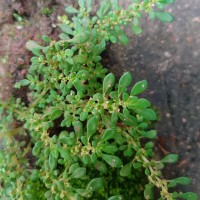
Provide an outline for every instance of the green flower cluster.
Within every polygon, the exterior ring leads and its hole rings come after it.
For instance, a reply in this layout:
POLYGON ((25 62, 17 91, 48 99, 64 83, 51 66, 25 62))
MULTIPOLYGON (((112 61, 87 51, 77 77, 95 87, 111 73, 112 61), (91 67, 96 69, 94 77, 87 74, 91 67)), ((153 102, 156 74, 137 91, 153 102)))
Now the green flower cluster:
POLYGON ((160 191, 160 200, 165 199, 169 200, 182 198, 190 200, 197 199, 196 194, 192 193, 170 192, 169 188, 181 184, 187 184, 191 181, 185 177, 181 177, 171 180, 162 179, 161 171, 165 163, 177 162, 178 156, 172 153, 159 161, 152 159, 154 143, 150 140, 156 138, 156 131, 150 128, 152 123, 157 117, 148 100, 137 96, 145 91, 148 85, 146 80, 135 83, 129 90, 132 80, 131 74, 127 72, 122 75, 119 81, 115 82, 115 76, 101 65, 101 54, 106 48, 106 42, 128 44, 128 38, 122 29, 124 25, 132 24, 133 33, 139 34, 143 31, 139 26, 139 20, 143 12, 148 13, 151 19, 157 18, 164 22, 170 22, 174 19, 170 14, 163 11, 165 5, 173 3, 173 0, 136 0, 125 9, 121 8, 116 0, 106 0, 102 2, 96 16, 91 17, 92 5, 92 0, 78 0, 80 10, 68 6, 65 11, 74 15, 69 21, 67 16, 59 17, 61 32, 59 41, 53 41, 47 36, 42 37, 47 46, 41 46, 33 41, 28 42, 27 47, 34 55, 31 59, 31 65, 26 78, 15 84, 16 88, 28 87, 30 91, 28 95, 29 101, 28 106, 19 99, 12 99, 8 102, 0 101, 1 109, 1 120, 0 127, 3 138, 2 149, 0 155, 0 198, 5 199, 56 200, 107 199, 111 200, 130 199, 140 200, 145 199, 154 199, 154 187, 160 191), (158 9, 153 8, 155 4, 158 9))

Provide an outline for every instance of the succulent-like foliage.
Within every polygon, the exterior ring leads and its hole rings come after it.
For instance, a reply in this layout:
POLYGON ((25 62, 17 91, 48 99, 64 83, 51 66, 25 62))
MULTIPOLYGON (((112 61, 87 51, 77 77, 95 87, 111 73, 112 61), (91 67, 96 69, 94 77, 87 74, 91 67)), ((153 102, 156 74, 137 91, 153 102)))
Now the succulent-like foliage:
POLYGON ((101 53, 106 49, 106 42, 128 44, 128 38, 123 30, 123 26, 131 24, 134 35, 143 32, 138 23, 142 13, 147 13, 151 19, 156 18, 164 22, 171 22, 174 18, 168 13, 163 11, 165 5, 173 3, 173 0, 136 0, 125 9, 121 8, 116 0, 103 0, 95 16, 91 16, 92 6, 92 0, 78 0, 80 10, 70 7, 66 7, 66 12, 74 16, 69 20, 67 16, 59 17, 61 32, 59 41, 54 41, 46 35, 42 37, 47 46, 41 46, 30 40, 27 47, 34 55, 31 59, 31 65, 26 78, 15 84, 16 88, 27 87, 30 89, 28 106, 19 99, 11 99, 9 103, 1 101, 1 123, 2 149, 0 155, 0 199, 60 200, 103 199, 115 200, 122 199, 153 199, 154 187, 160 191, 160 198, 169 200, 182 198, 190 200, 198 198, 195 193, 170 192, 169 188, 181 184, 187 184, 191 181, 185 177, 181 177, 171 180, 167 180, 162 177, 161 171, 165 163, 172 163, 177 161, 178 155, 171 154, 159 161, 153 160, 153 150, 154 144, 151 140, 156 137, 156 131, 151 129, 151 125, 157 118, 156 114, 148 100, 139 97, 140 93, 144 92, 148 85, 146 80, 135 83, 129 91, 133 79, 129 72, 124 73, 117 82, 115 76, 101 65, 101 53), (13 122, 20 125, 14 127, 13 122))

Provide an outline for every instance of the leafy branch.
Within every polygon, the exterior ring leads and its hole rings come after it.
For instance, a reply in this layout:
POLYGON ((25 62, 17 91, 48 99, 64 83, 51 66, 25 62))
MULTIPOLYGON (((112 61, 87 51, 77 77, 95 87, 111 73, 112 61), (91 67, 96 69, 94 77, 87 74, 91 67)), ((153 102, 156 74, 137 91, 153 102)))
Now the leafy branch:
POLYGON ((128 38, 123 29, 131 22, 133 33, 137 35, 143 32, 139 24, 142 13, 146 13, 152 19, 158 19, 164 22, 173 22, 173 16, 164 10, 165 6, 174 2, 173 0, 135 0, 126 8, 122 8, 116 0, 103 0, 96 15, 91 16, 92 8, 92 1, 78 0, 79 10, 72 7, 67 7, 66 12, 73 15, 70 20, 67 15, 59 17, 61 32, 59 41, 53 41, 49 36, 43 36, 44 45, 42 46, 33 41, 28 42, 27 47, 33 54, 27 78, 15 84, 15 88, 28 87, 30 102, 25 103, 18 99, 7 102, 1 101, 1 131, 4 138, 11 137, 11 143, 3 145, 3 150, 0 155, 3 161, 0 165, 0 170, 4 173, 0 174, 1 181, 0 196, 4 198, 19 199, 67 199, 71 200, 90 199, 106 199, 110 200, 125 199, 153 199, 154 188, 158 188, 160 192, 160 200, 169 200, 182 198, 190 200, 197 199, 197 195, 193 193, 170 192, 170 188, 180 184, 185 185, 191 183, 187 177, 181 177, 170 180, 163 179, 161 171, 165 163, 172 163, 178 160, 178 155, 170 154, 158 162, 153 159, 153 150, 154 144, 151 140, 155 138, 158 133, 150 128, 157 118, 156 112, 152 108, 151 104, 146 98, 139 98, 139 95, 147 89, 148 85, 146 80, 135 83, 129 92, 129 88, 132 82, 132 75, 128 72, 124 73, 117 83, 114 74, 108 73, 108 69, 104 68, 101 63, 101 54, 105 49, 108 41, 114 43, 118 42, 124 45, 128 44, 128 38), (21 136, 22 146, 18 141, 17 136, 21 136), (10 128, 15 124, 21 123, 19 127, 10 128), (32 149, 31 159, 27 157, 32 149), (10 162, 14 155, 15 163, 10 162), (15 176, 6 176, 13 173, 15 176))

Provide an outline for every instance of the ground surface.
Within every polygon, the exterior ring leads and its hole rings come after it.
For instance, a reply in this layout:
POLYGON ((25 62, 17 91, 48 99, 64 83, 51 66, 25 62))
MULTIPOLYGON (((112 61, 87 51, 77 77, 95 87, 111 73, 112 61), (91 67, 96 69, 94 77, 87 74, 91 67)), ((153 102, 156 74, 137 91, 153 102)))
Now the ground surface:
MULTIPOLYGON (((176 19, 174 23, 169 25, 147 20, 143 20, 144 33, 139 37, 134 37, 128 29, 128 33, 131 37, 131 41, 129 47, 122 47, 118 45, 111 45, 105 54, 104 61, 105 65, 119 77, 123 71, 131 71, 135 81, 143 79, 147 79, 149 83, 149 90, 145 93, 145 97, 149 98, 160 112, 160 119, 157 126, 159 136, 157 142, 157 150, 161 156, 168 152, 178 153, 181 159, 177 165, 168 167, 165 171, 166 177, 173 177, 178 175, 191 177, 193 180, 192 184, 184 189, 200 193, 200 127, 199 123, 200 117, 200 38, 199 34, 200 30, 200 4, 199 0, 188 1, 188 0, 178 1, 168 9, 175 15, 176 19)), ((30 39, 39 40, 38 36, 45 34, 55 37, 59 31, 55 27, 57 20, 57 15, 63 13, 64 7, 71 2, 76 1, 58 0, 30 0, 28 1, 0 0, 0 69, 2 94, 4 98, 9 96, 14 92, 11 88, 12 83, 25 77, 29 63, 30 54, 25 48, 26 42, 30 39), (21 28, 16 19, 13 19, 13 13, 19 13, 23 18, 24 23, 21 28), (41 8, 48 8, 55 10, 49 17, 42 14, 41 8)), ((24 92, 19 95, 26 96, 24 92)))

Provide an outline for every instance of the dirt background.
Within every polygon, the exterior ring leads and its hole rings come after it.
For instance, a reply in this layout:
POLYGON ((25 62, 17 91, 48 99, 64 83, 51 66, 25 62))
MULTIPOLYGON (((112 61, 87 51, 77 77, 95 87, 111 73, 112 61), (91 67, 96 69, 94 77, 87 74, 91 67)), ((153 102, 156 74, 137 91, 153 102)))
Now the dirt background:
MULTIPOLYGON (((151 100, 160 113, 160 119, 156 126, 159 136, 156 142, 156 150, 159 156, 163 156, 168 152, 178 153, 181 156, 179 162, 175 165, 167 167, 164 172, 166 177, 188 176, 192 178, 192 184, 181 189, 188 191, 200 193, 200 126, 199 122, 200 118, 200 35, 200 1, 177 0, 176 3, 168 7, 168 11, 172 12, 176 18, 174 23, 170 24, 164 24, 157 21, 150 21, 146 18, 143 19, 142 24, 144 31, 142 35, 138 37, 133 36, 130 29, 128 27, 127 32, 130 37, 130 43, 126 48, 118 45, 109 45, 108 49, 104 55, 103 65, 107 67, 119 77, 123 71, 130 71, 133 75, 135 81, 146 79, 149 83, 149 90, 143 95, 147 98, 151 100)), ((14 82, 25 77, 29 64, 30 54, 25 47, 27 40, 33 40, 40 41, 41 35, 49 35, 54 38, 58 35, 59 31, 56 27, 57 21, 57 16, 64 14, 64 8, 68 5, 76 5, 76 1, 64 0, 0 0, 0 78, 1 96, 6 99, 17 92, 11 88, 14 82), (22 17, 22 23, 13 16, 14 12, 22 17), (53 12, 49 15, 43 11, 47 8, 53 12)), ((26 92, 16 94, 26 99, 26 92)), ((127 3, 121 0, 122 4, 127 3)))

